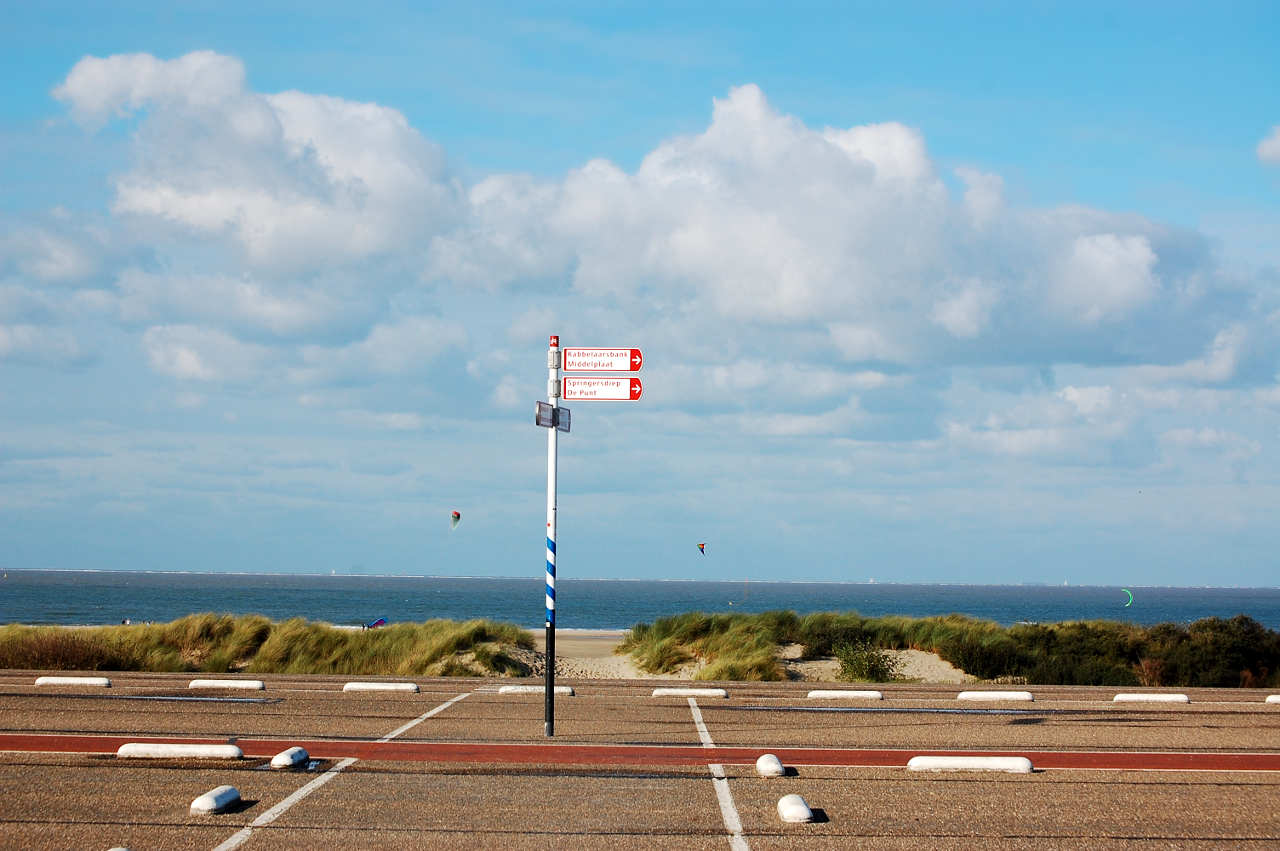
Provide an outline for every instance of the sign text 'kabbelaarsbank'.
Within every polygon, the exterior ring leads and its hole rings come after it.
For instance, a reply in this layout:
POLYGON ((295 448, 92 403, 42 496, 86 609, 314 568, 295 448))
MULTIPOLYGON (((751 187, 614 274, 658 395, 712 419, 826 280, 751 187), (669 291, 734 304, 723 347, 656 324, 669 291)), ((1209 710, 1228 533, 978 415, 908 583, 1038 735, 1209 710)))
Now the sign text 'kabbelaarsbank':
POLYGON ((641 370, 643 361, 641 350, 637 348, 600 348, 566 347, 563 350, 563 369, 567 372, 579 371, 584 372, 632 372, 641 370))
POLYGON ((623 377, 614 378, 600 377, 565 376, 562 380, 562 396, 565 400, 594 401, 634 401, 639 399, 642 393, 642 385, 639 379, 623 377))

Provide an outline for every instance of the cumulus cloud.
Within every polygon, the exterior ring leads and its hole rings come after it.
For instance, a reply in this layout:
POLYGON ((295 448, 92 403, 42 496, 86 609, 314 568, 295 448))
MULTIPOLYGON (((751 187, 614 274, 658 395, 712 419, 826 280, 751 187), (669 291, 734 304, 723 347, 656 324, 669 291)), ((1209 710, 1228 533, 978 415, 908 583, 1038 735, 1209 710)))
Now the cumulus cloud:
POLYGON ((290 372, 293 380, 306 383, 356 379, 372 380, 380 376, 416 374, 426 369, 446 350, 464 345, 467 339, 466 332, 457 324, 431 317, 415 316, 393 322, 376 325, 363 340, 337 347, 304 346, 301 351, 303 365, 290 372))
POLYGON ((122 116, 150 105, 179 106, 191 109, 213 108, 240 94, 244 87, 245 70, 240 60, 208 51, 197 51, 174 60, 164 61, 148 54, 123 54, 104 58, 86 57, 76 64, 63 82, 53 90, 54 97, 67 102, 76 118, 87 123, 100 123, 112 116, 122 116))
POLYGON ((1273 127, 1270 134, 1258 143, 1256 151, 1259 160, 1264 163, 1273 165, 1280 164, 1280 125, 1273 127))
POLYGON ((66 210, 56 208, 9 221, 0 218, 0 274, 7 272, 33 284, 78 287, 88 285, 126 251, 121 235, 95 219, 74 216, 66 210))
POLYGON ((1057 392, 1057 396, 1070 403, 1082 417, 1094 419, 1111 411, 1113 404, 1114 393, 1112 388, 1108 386, 1094 387, 1082 387, 1068 386, 1057 392))
POLYGON ((254 265, 270 268, 310 268, 401 250, 416 239, 425 239, 455 205, 456 187, 446 175, 442 152, 409 126, 401 112, 378 105, 298 92, 260 94, 246 89, 244 67, 237 59, 202 50, 170 61, 143 54, 81 59, 54 93, 78 119, 93 123, 136 112, 144 113, 136 135, 149 154, 116 180, 115 212, 170 223, 197 233, 231 236, 254 265))
MULTIPOLYGON (((849 362, 886 362, 912 366, 956 360, 1016 363, 1031 358, 1131 362, 1135 345, 1165 363, 1185 354, 1187 339, 1158 332, 1214 293, 1214 272, 1200 238, 1137 217, 1080 207, 1025 209, 1006 204, 1002 177, 967 167, 955 170, 966 188, 957 198, 940 178, 920 131, 894 122, 839 128, 811 128, 774 108, 757 86, 744 85, 715 100, 710 123, 703 132, 664 140, 631 173, 606 160, 590 161, 558 181, 499 174, 478 183, 467 195, 460 221, 433 239, 425 273, 435 283, 554 289, 567 281, 578 298, 615 301, 641 320, 654 315, 704 317, 703 335, 724 329, 770 328, 769 334, 820 328, 803 342, 809 350, 832 349, 849 362), (1125 325, 1136 337, 1097 333, 1125 325)), ((1196 330, 1201 346, 1217 331, 1196 330)))
POLYGON ((6 361, 58 367, 62 367, 82 362, 86 356, 74 335, 66 329, 26 324, 0 325, 0 364, 6 361))
MULTIPOLYGON (((715 99, 704 131, 661 141, 632 172, 599 158, 555 179, 496 173, 465 188, 448 173, 443 153, 391 107, 293 91, 265 95, 248 89, 243 65, 234 58, 202 51, 166 61, 146 54, 82 59, 54 93, 86 123, 138 113, 135 142, 146 154, 116 180, 113 210, 122 217, 176 230, 172 242, 229 239, 243 251, 243 266, 222 271, 126 271, 117 276, 120 314, 130 321, 223 326, 231 332, 303 337, 354 315, 375 322, 387 283, 346 290, 328 270, 362 268, 381 257, 390 275, 417 268, 430 288, 570 297, 586 305, 616 304, 629 322, 654 334, 674 317, 699 317, 699 335, 729 355, 743 344, 729 338, 748 326, 794 335, 805 353, 836 352, 842 360, 917 366, 961 360, 1015 363, 1028 359, 1132 362, 1134 345, 1147 345, 1146 357, 1169 365, 1222 329, 1198 329, 1199 341, 1157 333, 1214 288, 1203 254, 1182 235, 1141 218, 1076 207, 1035 210, 1009 206, 1001 176, 965 166, 954 171, 965 187, 958 198, 940 178, 921 131, 897 122, 813 128, 775 108, 756 85, 742 85, 715 99), (1147 340, 1095 333, 1125 323, 1147 340)), ((319 346, 303 352, 304 368, 331 371, 345 357, 319 346)), ((52 274, 73 274, 72 255, 49 251, 42 267, 52 274)))
POLYGON ((1202 357, 1191 359, 1179 364, 1168 366, 1155 365, 1139 367, 1135 371, 1140 380, 1155 382, 1221 383, 1231 380, 1235 376, 1249 338, 1248 332, 1243 323, 1235 323, 1218 332, 1202 357))
POLYGON ((955 170, 956 175, 966 184, 964 195, 964 204, 976 225, 981 227, 994 220, 1004 207, 1004 180, 998 175, 982 172, 972 168, 962 167, 955 170))
MULTIPOLYGON (((659 142, 631 171, 603 158, 586 162, 558 178, 494 173, 465 186, 449 173, 443 152, 390 107, 301 92, 261 93, 249 89, 239 60, 206 52, 165 60, 143 55, 83 59, 54 93, 89 125, 135 115, 136 162, 116 179, 113 209, 120 221, 142 223, 163 261, 132 264, 89 300, 132 325, 147 324, 142 348, 153 371, 194 382, 245 381, 276 371, 311 403, 343 412, 376 410, 358 389, 421 375, 447 351, 457 351, 473 393, 491 409, 518 410, 531 393, 512 355, 556 331, 584 344, 642 341, 650 353, 646 398, 658 406, 698 405, 724 415, 728 426, 770 435, 913 434, 986 453, 1077 459, 1125 437, 1142 399, 1169 384, 1221 384, 1239 380, 1260 333, 1250 305, 1222 281, 1202 237, 1136 216, 1072 205, 1035 209, 1010 203, 1002 176, 967 166, 954 169, 958 191, 942 179, 921 130, 896 122, 814 128, 776 108, 756 85, 740 85, 714 101, 705 129, 659 142), (1056 364, 1083 364, 1116 372, 1074 381, 1061 389, 1020 378, 1028 397, 957 414, 942 389, 956 364, 1015 369, 1019 376, 1050 374, 1056 364), (748 397, 761 409, 745 425, 734 420, 748 397), (339 402, 317 390, 345 386, 339 402)), ((64 251, 33 252, 51 278, 75 268, 64 251)))
POLYGON ((1237 464, 1254 458, 1261 453, 1262 447, 1259 442, 1236 432, 1212 427, 1200 428, 1177 428, 1166 431, 1160 435, 1160 441, 1167 448, 1174 448, 1193 452, 1210 453, 1237 464))
POLYGON ((127 321, 152 321, 156 319, 176 319, 194 321, 211 321, 267 331, 280 336, 289 336, 324 328, 359 310, 335 293, 329 292, 313 283, 307 286, 266 278, 205 274, 153 274, 132 267, 121 273, 116 282, 120 315, 127 321))
POLYGON ((521 393, 521 384, 515 376, 505 375, 499 381, 490 396, 491 403, 499 408, 510 410, 518 409, 529 398, 528 394, 521 393))
POLYGON ((997 294, 980 282, 971 282, 961 286, 953 293, 945 295, 934 304, 930 317, 936 323, 944 328, 955 337, 964 339, 977 337, 986 326, 989 313, 997 299, 997 294))
POLYGON ((220 330, 188 325, 149 327, 142 336, 142 345, 151 368, 157 372, 182 380, 192 380, 208 382, 245 381, 255 378, 270 358, 270 350, 266 347, 243 342, 220 330))
POLYGON ((345 410, 338 412, 338 419, 347 424, 362 428, 369 428, 390 431, 418 431, 424 429, 427 420, 420 414, 409 412, 384 412, 357 410, 345 410))
MULTIPOLYGON (((497 179, 477 188, 464 226, 434 241, 432 274, 447 279, 538 277, 558 270, 569 274, 577 291, 594 297, 623 297, 662 288, 736 320, 777 322, 809 319, 825 311, 844 311, 877 299, 882 284, 866 267, 867 247, 879 242, 878 256, 907 241, 898 224, 935 220, 947 194, 935 176, 919 132, 895 123, 816 132, 773 109, 756 86, 742 86, 715 102, 711 124, 703 134, 667 140, 647 156, 633 175, 606 161, 594 161, 572 172, 559 185, 497 179)), ((910 282, 904 268, 916 267, 921 253, 919 247, 889 259, 902 283, 910 282)))
POLYGON ((1159 284, 1153 273, 1156 256, 1148 240, 1144 236, 1106 233, 1078 237, 1074 239, 1060 266, 1052 300, 1070 320, 1087 323, 1124 318, 1134 310, 1150 301, 1157 293, 1159 284))

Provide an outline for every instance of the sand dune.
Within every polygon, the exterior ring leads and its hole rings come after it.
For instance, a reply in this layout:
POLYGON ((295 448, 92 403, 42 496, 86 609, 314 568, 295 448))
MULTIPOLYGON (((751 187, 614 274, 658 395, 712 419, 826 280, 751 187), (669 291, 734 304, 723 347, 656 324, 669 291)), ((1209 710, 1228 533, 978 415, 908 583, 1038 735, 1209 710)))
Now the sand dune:
MULTIPOLYGON (((676 674, 657 675, 640 671, 628 657, 616 654, 615 649, 625 635, 625 630, 556 630, 556 676, 583 679, 689 679, 696 671, 696 666, 676 674)), ((903 680, 927 683, 965 683, 977 681, 934 654, 916 650, 892 651, 901 661, 900 675, 903 680)), ((840 664, 834 659, 800 661, 798 648, 784 648, 781 657, 789 676, 795 680, 818 682, 836 682, 840 664)), ((545 669, 545 633, 535 630, 536 650, 525 660, 539 676, 545 669)))

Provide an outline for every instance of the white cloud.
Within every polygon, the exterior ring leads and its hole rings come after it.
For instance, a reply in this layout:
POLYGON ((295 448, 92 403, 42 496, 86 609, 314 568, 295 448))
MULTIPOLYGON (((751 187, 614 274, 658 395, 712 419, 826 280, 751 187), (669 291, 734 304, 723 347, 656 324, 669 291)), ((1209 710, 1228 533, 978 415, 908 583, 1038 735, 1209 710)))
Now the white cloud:
POLYGON ((393 431, 419 431, 424 429, 427 420, 420 414, 409 412, 380 412, 357 410, 346 410, 338 412, 338 418, 343 422, 360 428, 393 431))
MULTIPOLYGON (((877 181, 911 184, 930 183, 933 177, 933 167, 928 157, 922 135, 916 130, 895 122, 839 130, 827 129, 823 136, 853 157, 868 162, 872 167, 877 181)), ((763 103, 763 95, 757 89, 753 92, 763 103)))
POLYGON ((357 379, 372 380, 378 377, 423 373, 446 350, 464 345, 467 340, 467 333, 457 324, 430 317, 416 316, 374 326, 365 339, 341 347, 304 346, 301 351, 303 365, 291 371, 292 380, 304 383, 357 379))
POLYGON ((1050 427, 1007 429, 984 429, 953 422, 946 425, 945 435, 949 442, 960 448, 996 455, 1016 456, 1059 455, 1071 448, 1072 441, 1069 429, 1050 427))
POLYGON ((182 380, 193 380, 210 382, 245 381, 255 378, 270 359, 270 350, 265 347, 243 342, 220 330, 188 325, 170 325, 149 327, 142 336, 142 344, 151 368, 157 372, 182 380))
POLYGON ((128 238, 95 217, 71 213, 64 209, 57 207, 29 215, 0 217, 0 276, 9 270, 25 281, 39 285, 84 286, 107 267, 114 257, 127 251, 128 238))
POLYGON ((1273 127, 1270 134, 1258 143, 1256 151, 1259 160, 1266 164, 1280 164, 1280 125, 1273 127))
POLYGON ((832 342, 847 361, 857 361, 882 360, 892 362, 904 362, 911 359, 912 354, 901 339, 897 339, 870 325, 854 323, 833 323, 828 328, 832 342))
POLYGON ((1053 547, 1117 527, 1129 541, 1136 515, 1108 494, 1166 487, 1178 517, 1209 525, 1202 486, 1234 463, 1252 486, 1211 492, 1263 529, 1272 500, 1251 484, 1276 478, 1268 440, 1277 428, 1275 289, 1270 278, 1225 273, 1205 236, 1144 218, 1076 205, 1029 207, 1011 177, 933 157, 922 130, 847 114, 845 127, 809 126, 745 84, 714 100, 705 126, 659 141, 633 166, 596 158, 558 175, 492 174, 463 183, 440 150, 392 106, 295 91, 254 92, 238 59, 206 52, 166 60, 140 55, 83 60, 56 91, 69 113, 91 125, 122 120, 109 136, 113 195, 106 225, 77 212, 8 216, 0 230, 0 377, 6 439, 57 424, 69 445, 102 447, 101 458, 0 464, 38 483, 0 489, 0 501, 55 505, 83 492, 83 508, 113 500, 155 511, 171 504, 236 525, 247 506, 293 520, 293 529, 348 529, 364 540, 381 540, 388 525, 414 529, 425 504, 516 482, 494 509, 506 529, 541 511, 540 461, 528 407, 542 393, 548 332, 575 344, 643 346, 645 398, 634 406, 582 406, 567 460, 583 523, 634 505, 638 519, 739 528, 748 539, 785 513, 817 550, 842 551, 869 516, 898 524, 867 536, 866 559, 903 563, 893 546, 928 546, 929 534, 956 536, 958 559, 991 557, 971 542, 1010 530, 1053 547), (108 349, 100 365, 54 377, 39 369, 82 363, 88 347, 108 349), (294 514, 299 505, 333 507, 332 513, 294 514), (403 470, 385 482, 360 471, 403 470), (439 428, 449 440, 423 441, 421 432, 439 428))
POLYGON ((194 274, 150 274, 137 269, 126 269, 116 280, 121 317, 129 321, 151 321, 157 319, 178 319, 219 322, 266 330, 279 335, 290 335, 322 328, 344 317, 353 308, 334 294, 314 285, 282 284, 269 278, 235 278, 224 275, 194 274))
POLYGON ((522 388, 521 382, 514 376, 506 375, 501 378, 491 395, 490 400, 495 406, 502 409, 511 410, 517 409, 523 404, 527 404, 530 397, 520 392, 522 388))
POLYGON ((1076 237, 1060 267, 1052 299, 1056 306, 1071 320, 1089 324, 1124 318, 1156 296, 1160 285, 1152 270, 1157 259, 1146 237, 1137 235, 1127 236, 1108 233, 1076 237))
MULTIPOLYGON (((78 117, 100 121, 120 113, 142 112, 134 143, 148 152, 117 180, 115 211, 145 224, 170 254, 200 258, 225 238, 244 249, 240 257, 157 272, 131 268, 117 277, 122 316, 134 322, 220 326, 234 335, 270 334, 307 340, 295 378, 355 369, 358 348, 333 346, 331 341, 388 314, 385 302, 420 285, 408 270, 421 271, 427 287, 393 315, 440 312, 425 292, 483 292, 531 320, 508 323, 513 344, 543 334, 549 303, 573 293, 576 321, 600 321, 604 304, 626 319, 616 325, 663 337, 676 321, 697 316, 698 340, 671 338, 682 350, 755 349, 742 335, 789 333, 800 342, 792 357, 834 350, 849 363, 875 361, 920 367, 963 359, 1015 363, 1024 358, 1133 362, 1125 336, 1092 333, 1163 316, 1214 294, 1214 281, 1185 236, 1142 219, 1079 207, 1027 210, 1008 206, 1001 176, 961 166, 962 199, 942 182, 920 131, 895 122, 815 129, 775 109, 756 85, 739 86, 715 101, 705 130, 660 142, 631 173, 606 160, 592 160, 558 180, 495 173, 464 189, 445 169, 443 154, 390 107, 292 91, 267 95, 248 90, 239 60, 202 52, 166 61, 143 55, 81 60, 56 92, 78 117), (543 295, 538 307, 507 296, 543 295)), ((495 382, 508 368, 492 357, 469 357, 479 379, 495 382)), ((1149 347, 1158 363, 1186 344, 1180 338, 1149 347)))
POLYGON ((745 415, 737 419, 742 432, 778 437, 827 436, 846 435, 855 426, 867 418, 855 398, 829 411, 816 414, 780 413, 765 415, 745 415))
POLYGON ((1114 393, 1111 387, 1107 386, 1097 387, 1083 387, 1067 386, 1057 393, 1058 397, 1063 399, 1072 404, 1081 416, 1090 419, 1094 419, 1111 411, 1114 401, 1114 393))
POLYGON ((114 211, 174 224, 203 234, 231 236, 254 265, 267 268, 317 268, 404 249, 416 240, 425 240, 456 203, 457 189, 445 175, 442 152, 412 129, 399 111, 373 104, 297 92, 264 95, 246 90, 243 64, 233 58, 204 51, 165 61, 143 54, 82 59, 55 92, 78 118, 95 124, 115 115, 146 110, 137 137, 151 154, 117 179, 114 211))
POLYGON ((1133 370, 1138 379, 1147 382, 1161 382, 1222 383, 1231 380, 1235 375, 1249 337, 1245 325, 1237 323, 1223 329, 1216 334, 1203 357, 1189 360, 1175 366, 1162 366, 1154 365, 1138 367, 1133 370))
POLYGON ((20 273, 40 281, 53 282, 64 282, 81 280, 92 274, 97 268, 96 260, 85 243, 63 235, 41 229, 30 228, 8 235, 4 240, 11 245, 20 245, 22 254, 17 260, 16 265, 20 273))
POLYGON ((997 300, 997 294, 980 282, 972 282, 960 287, 958 291, 943 298, 935 303, 930 315, 931 320, 944 328, 956 338, 970 339, 978 336, 986 327, 990 310, 997 300))
POLYGON ((1240 461, 1257 456, 1262 450, 1261 445, 1256 441, 1234 432, 1216 428, 1206 427, 1198 429, 1190 428, 1179 428, 1167 430, 1160 435, 1161 442, 1169 446, 1190 450, 1211 451, 1220 453, 1230 460, 1240 461))
MULTIPOLYGON (((606 160, 593 160, 558 181, 499 175, 473 187, 458 225, 433 239, 426 272, 430 281, 559 292, 559 281, 571 281, 576 298, 587 304, 615 301, 635 324, 657 333, 658 318, 701 316, 703 341, 738 347, 744 334, 826 329, 826 340, 805 339, 806 354, 832 347, 850 362, 880 361, 917 366, 968 357, 1015 364, 1024 358, 1133 362, 1128 338, 1096 332, 1096 328, 1151 327, 1195 301, 1213 297, 1218 284, 1197 236, 1154 224, 1146 219, 1075 206, 1036 211, 1007 205, 1001 176, 966 168, 955 170, 967 188, 958 200, 940 179, 920 132, 897 123, 815 130, 773 108, 758 88, 747 84, 714 101, 711 123, 701 133, 664 140, 631 173, 606 160)), ((1156 339, 1150 355, 1160 361, 1185 346, 1185 340, 1156 339)))
POLYGON ((67 102, 78 120, 90 123, 100 123, 112 116, 121 116, 151 105, 171 106, 178 105, 195 110, 215 107, 239 95, 243 89, 245 73, 241 60, 207 51, 197 51, 171 61, 160 60, 148 54, 122 54, 105 58, 85 57, 74 66, 64 82, 53 90, 54 97, 67 102))
POLYGON ((82 360, 85 355, 73 334, 66 329, 26 324, 0 325, 0 363, 8 361, 58 367, 70 365, 82 360))
POLYGON ((975 224, 980 227, 986 226, 1004 209, 1004 180, 998 175, 981 172, 973 168, 962 167, 955 169, 955 173, 966 185, 964 196, 964 203, 975 224))
POLYGON ((0 286, 0 321, 39 319, 47 318, 53 309, 52 300, 45 294, 23 286, 0 286))

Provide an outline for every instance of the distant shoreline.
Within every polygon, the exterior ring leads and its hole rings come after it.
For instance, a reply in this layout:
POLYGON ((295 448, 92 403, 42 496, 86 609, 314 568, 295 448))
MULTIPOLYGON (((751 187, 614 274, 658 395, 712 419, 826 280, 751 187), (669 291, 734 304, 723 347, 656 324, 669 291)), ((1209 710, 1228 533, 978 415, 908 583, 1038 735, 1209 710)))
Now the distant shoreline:
MULTIPOLYGON (((956 580, 918 580, 910 581, 823 579, 819 578, 781 579, 774 577, 735 577, 727 578, 705 577, 612 577, 576 576, 557 578, 561 582, 675 583, 703 583, 737 585, 745 582, 780 585, 814 585, 961 588, 971 589, 992 588, 1029 588, 1042 589, 1065 588, 1091 590, 1101 590, 1126 588, 1148 590, 1187 590, 1280 591, 1280 585, 1181 585, 1132 583, 1110 584, 1032 582, 1009 583, 989 582, 967 582, 956 580)), ((154 576, 234 576, 288 578, 334 578, 527 581, 540 582, 542 576, 412 574, 406 573, 300 572, 210 571, 144 570, 121 568, 10 568, 3 569, 8 573, 66 573, 106 575, 131 574, 154 576)))

